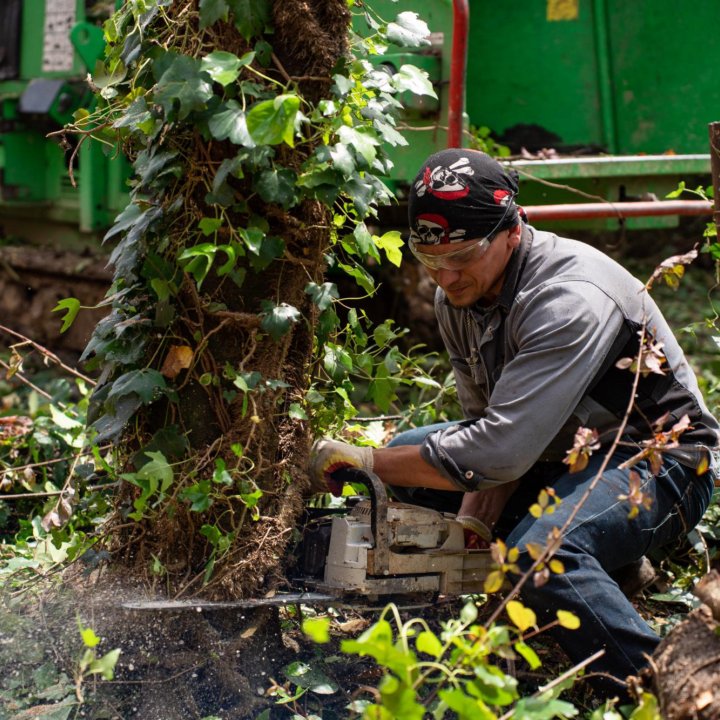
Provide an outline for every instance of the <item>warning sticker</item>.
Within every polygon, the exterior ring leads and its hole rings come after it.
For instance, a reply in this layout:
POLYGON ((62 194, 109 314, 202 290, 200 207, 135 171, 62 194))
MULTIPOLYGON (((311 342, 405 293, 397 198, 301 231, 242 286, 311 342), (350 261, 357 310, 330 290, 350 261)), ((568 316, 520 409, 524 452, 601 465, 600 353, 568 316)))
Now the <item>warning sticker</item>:
POLYGON ((45 19, 43 41, 42 72, 69 72, 73 69, 74 50, 70 40, 70 32, 76 22, 76 8, 77 0, 46 0, 45 7, 45 19))
POLYGON ((547 0, 547 21, 558 21, 577 20, 579 15, 579 0, 547 0))

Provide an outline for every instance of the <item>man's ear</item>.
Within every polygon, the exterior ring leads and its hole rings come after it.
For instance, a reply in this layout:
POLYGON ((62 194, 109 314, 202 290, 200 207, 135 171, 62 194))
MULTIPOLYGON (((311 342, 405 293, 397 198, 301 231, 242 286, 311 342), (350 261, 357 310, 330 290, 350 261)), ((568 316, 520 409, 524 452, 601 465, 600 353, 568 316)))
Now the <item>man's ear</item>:
POLYGON ((509 234, 508 243, 513 250, 519 246, 522 234, 522 226, 519 222, 518 224, 509 230, 509 234))

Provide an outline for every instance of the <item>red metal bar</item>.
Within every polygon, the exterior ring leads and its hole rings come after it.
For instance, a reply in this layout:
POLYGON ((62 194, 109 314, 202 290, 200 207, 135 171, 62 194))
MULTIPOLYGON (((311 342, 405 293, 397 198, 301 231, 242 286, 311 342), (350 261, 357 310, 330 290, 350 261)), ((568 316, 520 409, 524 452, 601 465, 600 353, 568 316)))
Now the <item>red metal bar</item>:
POLYGON ((469 0, 453 0, 453 33, 451 55, 448 110, 448 128, 447 143, 449 148, 462 147, 463 116, 465 95, 465 86, 469 24, 469 0))
POLYGON ((548 220, 609 218, 679 215, 688 216, 711 215, 713 211, 713 203, 709 201, 675 200, 671 201, 655 201, 600 203, 584 203, 557 205, 531 206, 523 206, 529 221, 548 220))

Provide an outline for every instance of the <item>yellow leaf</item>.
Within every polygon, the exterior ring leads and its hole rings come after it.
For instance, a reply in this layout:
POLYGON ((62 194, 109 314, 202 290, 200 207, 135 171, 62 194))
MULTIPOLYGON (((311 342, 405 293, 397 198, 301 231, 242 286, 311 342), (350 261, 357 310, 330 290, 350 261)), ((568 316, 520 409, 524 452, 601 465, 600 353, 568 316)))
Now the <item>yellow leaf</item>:
POLYGON ((518 601, 509 601, 506 608, 507 613, 512 622, 523 632, 529 628, 536 625, 536 614, 531 609, 527 608, 518 601))
POLYGON ((697 468, 697 474, 700 475, 704 474, 708 470, 709 466, 709 458, 707 452, 703 454, 703 455, 697 468))
POLYGON ((526 544, 526 549, 528 553, 533 560, 537 560, 543 552, 545 548, 538 543, 531 543, 526 544))
POLYGON ((541 490, 538 496, 538 503, 542 508, 546 508, 549 502, 549 498, 548 494, 545 490, 541 490))
POLYGON ((497 592, 500 590, 503 584, 505 577, 503 571, 496 570, 489 573, 484 582, 484 591, 489 594, 497 592))
POLYGON ((519 549, 516 547, 511 547, 508 552, 507 559, 508 563, 515 564, 519 557, 519 549))
POLYGON ((182 370, 190 367, 193 356, 193 350, 188 346, 172 345, 169 349, 167 356, 166 356, 161 369, 161 374, 170 379, 176 378, 182 370))
POLYGON ((552 571, 557 574, 561 574, 564 573, 564 566, 562 562, 556 559, 552 559, 549 563, 549 566, 552 571))
POLYGON ((557 616, 559 624, 564 628, 574 630, 580 628, 580 621, 578 617, 574 614, 568 611, 558 610, 557 612, 557 616))
POLYGON ((539 504, 535 503, 530 506, 529 511, 532 516, 536 518, 540 518, 543 514, 543 510, 539 504))

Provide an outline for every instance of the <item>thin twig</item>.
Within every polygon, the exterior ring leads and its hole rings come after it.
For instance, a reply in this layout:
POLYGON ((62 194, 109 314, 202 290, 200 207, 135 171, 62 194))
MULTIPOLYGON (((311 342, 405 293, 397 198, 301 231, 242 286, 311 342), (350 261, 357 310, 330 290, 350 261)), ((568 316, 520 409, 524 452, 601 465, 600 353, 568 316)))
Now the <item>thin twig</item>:
POLYGON ((46 348, 40 345, 34 341, 18 332, 0 324, 0 331, 7 333, 22 340, 22 344, 10 346, 11 348, 18 347, 23 344, 29 344, 39 352, 54 362, 64 370, 69 373, 81 379, 90 385, 95 386, 96 382, 87 376, 72 368, 63 363, 59 357, 46 348))
MULTIPOLYGON (((22 499, 60 496, 65 492, 64 488, 63 490, 31 493, 7 494, 0 495, 0 500, 4 501, 22 499)), ((114 481, 114 482, 98 485, 87 486, 86 490, 91 492, 116 487, 120 485, 121 481, 114 481)))

